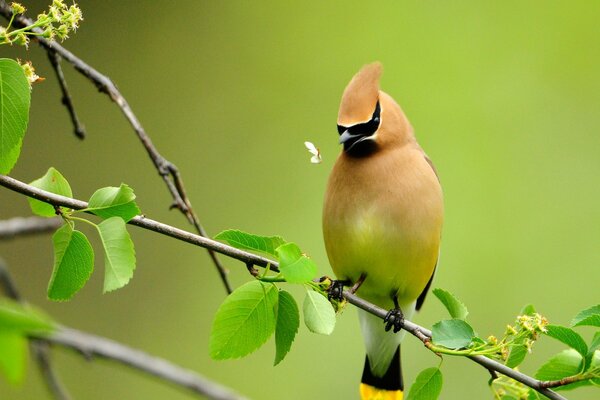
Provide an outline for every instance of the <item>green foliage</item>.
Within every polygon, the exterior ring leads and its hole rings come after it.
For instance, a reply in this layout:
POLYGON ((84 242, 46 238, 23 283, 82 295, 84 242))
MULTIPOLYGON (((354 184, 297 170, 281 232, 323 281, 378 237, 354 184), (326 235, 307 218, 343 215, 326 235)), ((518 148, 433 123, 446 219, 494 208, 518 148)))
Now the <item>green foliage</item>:
POLYGON ((446 308, 450 314, 451 318, 465 320, 468 315, 468 311, 465 305, 456 297, 451 293, 445 290, 439 288, 435 288, 432 292, 443 304, 446 308))
POLYGON ((427 368, 419 373, 411 387, 406 400, 437 400, 441 392, 443 381, 441 370, 438 368, 427 368))
MULTIPOLYGON (((52 167, 50 167, 44 176, 31 182, 30 185, 43 190, 66 197, 72 197, 72 191, 68 182, 59 171, 52 167)), ((28 199, 31 209, 34 214, 44 217, 52 217, 56 216, 56 212, 54 206, 45 202, 31 198, 28 199)), ((67 208, 61 207, 61 212, 68 212, 67 208)))
POLYGON ((575 350, 584 357, 585 357, 588 351, 587 345, 581 336, 570 328, 565 327, 557 325, 548 325, 546 328, 547 330, 545 334, 560 341, 575 350))
POLYGON ((0 372, 2 372, 10 383, 15 384, 21 383, 23 379, 26 367, 27 354, 28 350, 27 345, 27 339, 22 335, 14 331, 9 330, 7 331, 0 331, 0 372))
POLYGON ((328 335, 332 333, 334 329, 336 320, 335 317, 335 312, 331 304, 324 295, 315 291, 308 291, 303 303, 303 312, 305 324, 311 332, 328 335))
POLYGON ((120 288, 126 285, 132 277, 136 264, 134 246, 127 231, 124 219, 116 216, 107 219, 97 225, 97 227, 105 252, 105 269, 104 292, 112 291, 120 288))
POLYGON ((51 278, 48 287, 48 298, 57 301, 61 301, 70 300, 85 284, 93 272, 94 262, 94 252, 86 236, 81 232, 73 229, 70 224, 65 224, 55 232, 52 239, 54 246, 54 266, 51 278))
POLYGON ((136 197, 132 189, 127 184, 121 184, 120 187, 107 187, 99 189, 91 196, 86 211, 90 211, 95 214, 105 219, 115 216, 122 218, 123 221, 127 222, 141 212, 134 200, 136 197))
POLYGON ((511 368, 515 368, 523 362, 528 352, 528 349, 526 345, 522 343, 515 343, 509 346, 509 354, 505 362, 505 365, 511 368))
POLYGON ((299 311, 296 302, 290 293, 284 290, 279 290, 279 300, 277 310, 277 317, 275 334, 276 350, 274 365, 276 365, 283 360, 285 356, 289 351, 299 327, 299 311))
POLYGON ((256 280, 247 283, 238 288, 226 298, 217 311, 212 327, 209 346, 210 356, 214 359, 221 360, 241 357, 251 353, 263 344, 273 334, 276 324, 276 309, 278 302, 278 290, 274 284, 261 282, 256 280))
POLYGON ((598 304, 582 311, 576 315, 576 317, 571 321, 571 326, 575 327, 585 325, 600 327, 600 304, 598 304))
POLYGON ((471 326, 463 320, 457 319, 452 319, 450 320, 442 320, 433 325, 432 330, 432 339, 435 344, 443 346, 450 349, 454 349, 467 348, 475 335, 471 326))
MULTIPOLYGON (((263 273, 256 277, 257 281, 251 282, 255 288, 258 283, 275 287, 274 283, 283 283, 300 284, 309 287, 303 305, 304 322, 313 333, 331 334, 335 325, 335 311, 325 296, 326 285, 312 282, 317 273, 317 265, 303 253, 297 244, 285 241, 281 236, 264 236, 252 234, 238 230, 224 230, 214 238, 223 241, 236 248, 258 252, 275 257, 278 263, 280 272, 273 275, 269 267, 263 273)), ((279 289, 279 295, 275 300, 275 325, 267 335, 260 325, 250 324, 244 326, 244 333, 249 339, 240 344, 229 342, 239 338, 238 328, 232 323, 224 323, 242 319, 248 311, 248 307, 241 309, 230 305, 231 298, 237 299, 241 290, 243 294, 247 289, 246 284, 234 291, 220 307, 212 327, 210 352, 213 359, 223 359, 241 357, 250 353, 262 345, 275 329, 276 354, 274 365, 280 363, 289 351, 299 327, 299 310, 296 302, 288 292, 279 289)), ((261 298, 257 290, 252 299, 258 302, 261 298)), ((246 299, 251 298, 244 294, 246 299)))
POLYGON ((20 154, 21 145, 23 140, 29 119, 30 95, 29 83, 21 66, 15 61, 10 59, 2 58, 0 61, 0 174, 8 174, 15 164, 20 154))
MULTIPOLYGON (((48 296, 50 300, 61 301, 70 300, 87 282, 94 269, 94 252, 88 239, 83 232, 75 230, 75 222, 82 222, 94 227, 98 233, 105 252, 105 268, 104 293, 115 290, 126 285, 132 278, 136 263, 134 246, 126 227, 126 222, 140 212, 135 200, 135 195, 132 189, 124 183, 118 187, 107 187, 99 189, 92 195, 87 209, 74 211, 63 207, 60 208, 60 214, 67 223, 56 231, 53 237, 54 251, 54 266, 48 289, 48 296), (98 224, 73 215, 85 211, 93 213, 105 219, 98 224)), ((69 183, 55 168, 49 168, 45 175, 30 184, 46 191, 70 198, 72 193, 69 183)), ((56 214, 53 206, 35 199, 28 199, 33 212, 41 216, 50 217, 56 214)))
POLYGON ((54 323, 51 319, 41 312, 29 306, 21 304, 6 298, 0 298, 0 372, 4 374, 8 381, 14 384, 22 382, 24 376, 28 351, 27 338, 28 334, 50 332, 54 329, 54 323))
POLYGON ((304 283, 309 281, 317 275, 317 266, 313 261, 304 255, 302 253, 299 247, 294 243, 287 243, 279 246, 275 251, 279 261, 279 267, 286 281, 290 283, 304 283))
POLYGON ((5 331, 10 330, 24 333, 43 332, 48 332, 54 329, 54 323, 51 318, 42 312, 28 305, 24 305, 9 299, 0 297, 0 331, 5 331))
POLYGON ((225 242, 234 247, 245 250, 249 250, 269 254, 267 255, 277 256, 276 249, 287 242, 281 236, 264 236, 256 235, 237 230, 225 230, 216 235, 214 238, 225 242))

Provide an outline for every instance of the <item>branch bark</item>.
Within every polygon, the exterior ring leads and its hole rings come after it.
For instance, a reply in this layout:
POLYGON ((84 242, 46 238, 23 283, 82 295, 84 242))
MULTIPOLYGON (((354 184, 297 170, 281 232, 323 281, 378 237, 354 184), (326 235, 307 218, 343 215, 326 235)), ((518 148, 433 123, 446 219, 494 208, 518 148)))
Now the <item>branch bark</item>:
MULTIPOLYGON (((264 267, 270 265, 271 270, 278 271, 278 263, 273 261, 201 236, 190 233, 150 219, 137 216, 131 220, 130 224, 154 231, 189 243, 208 248, 232 258, 242 261, 247 266, 255 265, 264 267)), ((51 193, 38 189, 5 175, 0 175, 0 185, 9 189, 46 202, 50 204, 78 209, 87 208, 87 203, 51 193)), ((471 360, 481 365, 486 369, 498 372, 526 385, 553 400, 568 400, 562 396, 544 386, 543 382, 530 377, 484 356, 469 356, 471 360)), ((350 303, 380 318, 385 318, 387 311, 354 295, 348 291, 344 291, 343 295, 350 303)), ((431 339, 431 332, 424 328, 405 319, 403 328, 421 341, 427 346, 431 339)))
POLYGON ((156 377, 167 382, 189 390, 194 393, 220 400, 241 400, 245 398, 226 387, 209 380, 192 371, 176 365, 164 359, 153 356, 139 350, 128 347, 112 340, 69 328, 62 327, 48 336, 37 337, 52 344, 61 346, 75 350, 88 359, 94 356, 109 359, 156 377))
POLYGON ((51 232, 57 229, 62 223, 61 218, 53 218, 31 217, 24 218, 20 217, 16 217, 6 220, 0 220, 0 240, 9 239, 19 236, 51 232))

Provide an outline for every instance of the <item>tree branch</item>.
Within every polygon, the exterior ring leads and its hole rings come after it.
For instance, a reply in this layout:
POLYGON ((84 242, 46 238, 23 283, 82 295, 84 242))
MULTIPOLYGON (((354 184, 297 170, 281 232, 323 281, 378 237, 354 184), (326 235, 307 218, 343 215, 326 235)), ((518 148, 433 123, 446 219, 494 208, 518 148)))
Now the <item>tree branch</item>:
MULTIPOLYGON (((30 344, 32 351, 49 390, 57 400, 70 400, 71 396, 60 380, 52 364, 46 341, 42 340, 32 340, 30 344)), ((0 283, 8 297, 21 303, 24 303, 13 280, 3 259, 0 258, 0 283)))
POLYGON ((48 336, 39 336, 38 338, 45 340, 52 344, 70 348, 78 352, 88 359, 95 356, 115 361, 153 376, 165 381, 187 389, 194 393, 206 396, 212 399, 227 400, 241 400, 245 398, 235 393, 229 389, 206 378, 190 370, 178 366, 164 359, 153 356, 139 350, 131 348, 114 341, 66 327, 62 327, 48 336))
POLYGON ((54 50, 48 50, 47 53, 50 61, 55 71, 62 94, 61 102, 67 109, 74 127, 74 134, 80 139, 85 139, 85 129, 79 120, 74 107, 64 74, 60 65, 61 58, 54 50))
MULTIPOLYGON (((278 263, 273 261, 201 236, 190 233, 150 219, 137 216, 128 223, 147 229, 202 247, 209 248, 219 253, 244 262, 247 266, 256 265, 264 267, 269 265, 271 270, 278 271, 278 263)), ((38 189, 5 175, 0 175, 0 185, 12 190, 48 203, 49 204, 79 209, 87 208, 87 203, 51 193, 38 189)), ((482 356, 468 356, 471 360, 490 370, 498 372, 526 385, 553 400, 568 400, 555 392, 543 386, 543 382, 530 377, 489 358, 482 356)), ((380 318, 385 318, 387 311, 347 291, 343 291, 343 295, 350 303, 380 318)), ((405 319, 403 328, 421 341, 427 348, 431 338, 431 332, 424 328, 405 319)))
POLYGON ((53 218, 31 217, 24 218, 20 217, 16 217, 6 220, 0 220, 0 240, 9 239, 19 236, 51 232, 57 229, 62 223, 61 218, 53 218))
MULTIPOLYGON (((51 61, 59 77, 64 96, 66 85, 61 77, 62 72, 59 65, 52 59, 58 55, 71 64, 74 68, 91 81, 100 91, 105 93, 117 104, 139 139, 166 185, 173 199, 172 207, 180 210, 201 236, 207 235, 192 207, 191 202, 184 189, 183 181, 177 167, 159 153, 126 100, 111 79, 99 72, 69 51, 54 41, 39 36, 34 39, 48 52, 51 61)), ((227 271, 218 259, 216 255, 211 249, 207 249, 211 258, 228 293, 231 293, 232 289, 227 277, 227 271)), ((22 27, 31 25, 34 21, 21 15, 16 15, 12 25, 22 27)), ((13 17, 10 6, 4 0, 0 0, 0 14, 9 19, 13 17)), ((64 101, 65 97, 63 97, 63 103, 69 108, 73 120, 72 104, 69 99, 70 108, 64 101)), ((41 30, 37 28, 33 30, 40 34, 41 30)))

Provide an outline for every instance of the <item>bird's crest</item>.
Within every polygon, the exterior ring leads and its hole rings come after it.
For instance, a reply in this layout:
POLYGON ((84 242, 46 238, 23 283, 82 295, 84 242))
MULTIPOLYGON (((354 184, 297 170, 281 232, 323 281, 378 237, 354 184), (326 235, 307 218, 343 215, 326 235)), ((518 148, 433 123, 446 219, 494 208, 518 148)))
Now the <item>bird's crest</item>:
POLYGON ((382 65, 378 62, 374 62, 363 67, 352 79, 345 89, 343 93, 338 116, 338 125, 346 126, 350 126, 368 121, 372 117, 379 95, 379 80, 382 73, 382 65))

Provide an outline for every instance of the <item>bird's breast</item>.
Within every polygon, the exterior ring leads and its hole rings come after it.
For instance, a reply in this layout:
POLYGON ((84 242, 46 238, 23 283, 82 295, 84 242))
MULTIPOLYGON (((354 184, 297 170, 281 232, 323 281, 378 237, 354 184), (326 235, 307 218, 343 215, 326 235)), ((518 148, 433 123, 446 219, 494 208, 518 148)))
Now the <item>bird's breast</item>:
POLYGON ((323 215, 323 228, 325 243, 331 265, 338 278, 356 281, 362 273, 368 276, 358 294, 386 307, 390 294, 397 293, 401 302, 413 301, 417 298, 429 280, 437 261, 443 215, 442 193, 438 180, 420 149, 404 149, 400 154, 383 154, 378 157, 369 157, 362 159, 353 159, 343 155, 338 159, 328 182, 323 215))

